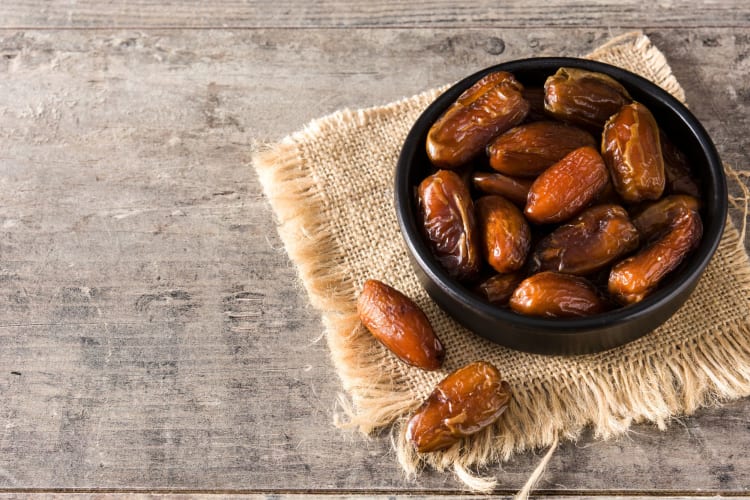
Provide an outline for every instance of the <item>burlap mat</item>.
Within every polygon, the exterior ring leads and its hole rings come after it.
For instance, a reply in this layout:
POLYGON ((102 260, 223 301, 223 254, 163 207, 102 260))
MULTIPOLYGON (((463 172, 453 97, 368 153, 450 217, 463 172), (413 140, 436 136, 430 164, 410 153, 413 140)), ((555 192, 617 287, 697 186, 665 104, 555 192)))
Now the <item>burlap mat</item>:
MULTIPOLYGON (((473 489, 489 489, 495 482, 477 477, 466 469, 510 458, 514 453, 556 443, 558 439, 574 439, 585 426, 591 426, 598 437, 605 438, 624 432, 633 422, 650 421, 663 428, 671 416, 691 413, 704 404, 750 395, 750 265, 737 229, 728 223, 722 243, 691 299, 664 326, 635 342, 599 354, 571 357, 552 357, 517 352, 488 342, 457 325, 430 300, 413 274, 397 223, 393 203, 392 176, 403 139, 421 112, 440 93, 437 89, 385 106, 356 111, 344 110, 318 120, 254 156, 254 165, 279 222, 278 231, 308 293, 311 303, 321 311, 332 358, 350 400, 347 422, 366 432, 395 422, 397 458, 408 473, 427 463, 439 469, 451 468, 473 489), (479 359, 492 362, 512 385, 515 397, 497 425, 445 452, 417 456, 405 442, 403 424, 408 415, 431 391, 435 384, 453 369, 479 359), (381 279, 412 297, 426 312, 448 353, 443 371, 429 373, 405 366, 379 345, 357 320, 355 301, 365 279, 381 279)), ((608 43, 588 56, 643 75, 684 101, 684 94, 662 55, 642 33, 628 33, 608 43)))

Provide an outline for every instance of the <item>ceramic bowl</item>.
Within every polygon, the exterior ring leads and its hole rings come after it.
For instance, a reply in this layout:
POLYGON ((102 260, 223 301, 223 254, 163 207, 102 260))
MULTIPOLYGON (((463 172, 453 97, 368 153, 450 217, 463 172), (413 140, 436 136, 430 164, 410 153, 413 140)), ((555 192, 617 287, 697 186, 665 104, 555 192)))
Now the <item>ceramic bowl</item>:
POLYGON ((726 182, 720 158, 711 139, 702 125, 686 107, 661 88, 641 77, 617 67, 589 60, 570 58, 532 58, 503 63, 477 72, 455 84, 434 101, 415 122, 403 145, 395 173, 395 205, 398 221, 417 277, 432 299, 453 318, 473 332, 501 345, 528 352, 565 355, 597 352, 618 346, 638 338, 654 330, 672 316, 689 297, 718 246, 725 224, 727 209, 726 182), (417 221, 416 189, 420 182, 434 171, 425 151, 425 139, 431 125, 460 94, 487 73, 500 70, 511 72, 525 86, 542 86, 546 78, 556 72, 559 67, 572 67, 604 73, 616 79, 627 89, 633 98, 648 107, 665 133, 688 157, 703 192, 701 215, 704 227, 703 236, 698 248, 690 254, 680 266, 661 282, 659 288, 641 302, 590 317, 571 319, 552 319, 524 316, 490 304, 450 277, 432 255, 417 221))

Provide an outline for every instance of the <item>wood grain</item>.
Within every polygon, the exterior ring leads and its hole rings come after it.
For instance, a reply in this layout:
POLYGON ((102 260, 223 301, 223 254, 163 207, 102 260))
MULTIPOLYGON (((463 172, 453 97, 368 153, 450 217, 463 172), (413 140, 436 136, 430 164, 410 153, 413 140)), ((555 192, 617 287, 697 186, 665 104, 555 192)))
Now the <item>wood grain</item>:
MULTIPOLYGON (((319 318, 309 307, 274 229, 273 218, 249 163, 249 151, 335 109, 379 104, 451 81, 489 64, 524 56, 585 53, 611 36, 602 28, 489 29, 439 28, 423 13, 415 13, 413 22, 425 28, 197 30, 0 30, 0 434, 0 491, 118 491, 181 490, 259 493, 386 494, 395 491, 427 495, 460 493, 462 487, 450 475, 427 471, 415 480, 403 478, 385 434, 368 439, 334 428, 331 423, 339 383, 329 361, 319 318)), ((750 401, 738 401, 675 422, 667 433, 640 425, 626 438, 604 444, 588 436, 557 451, 539 487, 546 492, 662 494, 739 493, 750 488, 750 401)), ((693 109, 712 134, 725 161, 741 167, 747 158, 750 96, 750 39, 745 28, 660 29, 648 33, 669 59, 693 109)), ((500 493, 511 493, 521 485, 541 457, 531 452, 489 473, 500 477, 500 493)), ((37 25, 46 26, 44 19, 27 17, 42 9, 40 2, 12 2, 13 10, 37 25)), ((115 7, 109 10, 120 26, 134 21, 115 7)), ((695 13, 686 25, 710 22, 695 13)), ((51 20, 62 7, 47 10, 51 20)))
POLYGON ((155 0, 79 0, 75 2, 49 2, 45 0, 16 0, 0 4, 0 27, 83 27, 87 28, 138 27, 241 28, 399 27, 480 27, 488 29, 530 27, 540 28, 557 27, 621 28, 690 27, 747 27, 750 23, 750 8, 745 0, 724 0, 716 2, 701 2, 693 0, 664 0, 655 2, 599 0, 592 2, 577 0, 561 0, 554 3, 522 0, 456 2, 448 0, 432 0, 421 2, 377 1, 357 2, 346 1, 302 2, 291 0, 264 1, 254 0, 192 0, 167 3, 155 0))

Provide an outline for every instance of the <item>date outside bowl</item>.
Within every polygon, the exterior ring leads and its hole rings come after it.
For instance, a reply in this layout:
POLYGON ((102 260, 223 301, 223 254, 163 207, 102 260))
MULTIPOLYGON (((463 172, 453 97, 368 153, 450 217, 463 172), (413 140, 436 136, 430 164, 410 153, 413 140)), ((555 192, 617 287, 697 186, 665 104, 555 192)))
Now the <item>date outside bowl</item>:
POLYGON ((726 182, 720 158, 711 139, 702 125, 686 107, 660 87, 637 75, 611 65, 583 59, 546 57, 511 61, 484 69, 458 82, 436 99, 415 122, 402 147, 395 174, 395 205, 398 221, 417 277, 431 298, 452 317, 471 331, 494 342, 515 349, 532 353, 569 355, 599 352, 630 342, 654 330, 672 316, 689 297, 718 246, 723 232, 728 207, 726 182), (571 67, 604 73, 619 81, 635 100, 647 106, 666 135, 690 158, 693 171, 702 189, 702 208, 703 236, 699 245, 677 268, 660 283, 659 288, 639 303, 588 317, 571 319, 552 319, 526 316, 490 304, 450 277, 433 256, 418 224, 416 190, 420 182, 435 170, 426 156, 425 141, 430 126, 465 90, 482 77, 493 71, 511 72, 525 87, 542 86, 547 77, 555 73, 560 67, 571 67))

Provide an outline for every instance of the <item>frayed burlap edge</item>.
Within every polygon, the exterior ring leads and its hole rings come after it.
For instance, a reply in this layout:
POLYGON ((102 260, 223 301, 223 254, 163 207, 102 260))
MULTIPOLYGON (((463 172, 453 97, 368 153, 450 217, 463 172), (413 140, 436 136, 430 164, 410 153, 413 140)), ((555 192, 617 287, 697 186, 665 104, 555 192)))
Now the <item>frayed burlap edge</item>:
MULTIPOLYGON (((303 151, 299 144, 325 135, 328 130, 350 125, 360 125, 376 112, 398 112, 400 103, 395 103, 386 110, 379 108, 355 111, 343 110, 311 122, 302 130, 282 140, 279 144, 256 153, 253 162, 266 196, 274 208, 277 218, 279 235, 291 260, 296 264, 300 279, 308 294, 311 304, 321 312, 331 357, 344 389, 351 399, 343 395, 339 399, 339 404, 345 415, 345 420, 336 416, 337 426, 357 428, 366 434, 392 423, 398 417, 415 408, 419 403, 408 389, 408 382, 397 374, 398 370, 387 370, 383 367, 393 361, 382 349, 372 349, 372 342, 361 337, 370 335, 360 324, 356 309, 356 291, 351 279, 330 263, 343 261, 343 256, 334 239, 328 222, 318 216, 323 210, 323 201, 316 187, 316 182, 307 169, 303 151)), ((422 100, 425 107, 440 94, 441 89, 435 89, 402 101, 422 100)))
MULTIPOLYGON (((507 414, 524 415, 528 418, 501 419, 498 424, 444 452, 418 456, 405 439, 404 418, 420 404, 397 371, 384 370, 383 350, 374 350, 356 315, 356 291, 350 279, 329 263, 341 261, 342 256, 327 221, 319 217, 324 202, 306 165, 302 144, 325 136, 327 131, 364 123, 374 113, 395 113, 403 103, 421 100, 426 107, 441 91, 433 90, 385 107, 356 111, 344 110, 311 122, 301 131, 254 155, 253 161, 265 193, 277 214, 279 234, 314 307, 321 311, 332 360, 351 402, 343 395, 339 401, 346 418, 336 418, 337 426, 357 428, 366 434, 395 422, 393 440, 399 462, 408 475, 414 475, 421 467, 430 466, 440 471, 451 470, 472 490, 489 493, 496 485, 496 479, 479 477, 470 470, 507 460, 514 454, 547 446, 551 447, 522 493, 527 494, 532 484, 541 474, 559 440, 575 440, 586 426, 591 426, 596 437, 605 439, 624 434, 633 423, 651 421, 663 430, 672 417, 692 413, 703 406, 750 395, 750 368, 744 364, 750 355, 750 320, 744 317, 733 324, 717 325, 715 330, 677 347, 683 352, 679 362, 663 353, 636 360, 638 366, 605 379, 594 374, 552 394, 542 388, 515 395, 507 414), (639 387, 636 391, 622 390, 628 387, 639 387), (568 405, 569 401, 577 401, 575 408, 568 405)), ((671 72, 664 57, 641 32, 633 32, 616 38, 587 57, 616 64, 617 52, 625 43, 644 53, 657 66, 653 80, 684 102, 684 93, 671 72)), ((741 235, 729 221, 718 251, 742 270, 737 276, 744 290, 750 291, 750 270, 741 235)), ((736 172, 727 167, 728 175, 737 176, 736 172)))

